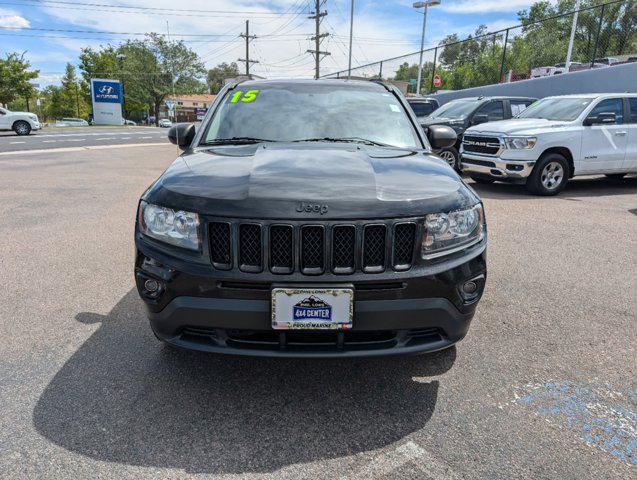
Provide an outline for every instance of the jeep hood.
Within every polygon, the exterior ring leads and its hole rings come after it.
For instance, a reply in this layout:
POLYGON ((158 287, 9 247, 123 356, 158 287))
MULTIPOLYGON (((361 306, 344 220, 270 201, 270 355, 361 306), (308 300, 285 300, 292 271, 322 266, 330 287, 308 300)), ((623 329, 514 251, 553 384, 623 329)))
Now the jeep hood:
POLYGON ((198 148, 179 157, 148 190, 142 197, 147 201, 169 207, 192 211, 207 215, 262 219, 293 219, 297 218, 344 219, 383 218, 413 216, 468 207, 480 200, 445 162, 428 152, 340 143, 270 143, 266 144, 198 148), (327 206, 308 213, 298 207, 301 202, 306 204, 327 206))
POLYGON ((479 133, 483 134, 496 133, 512 135, 535 135, 540 133, 544 133, 547 129, 555 129, 562 128, 571 124, 571 122, 548 120, 544 119, 526 118, 520 119, 512 119, 486 123, 467 129, 466 134, 475 134, 479 133))

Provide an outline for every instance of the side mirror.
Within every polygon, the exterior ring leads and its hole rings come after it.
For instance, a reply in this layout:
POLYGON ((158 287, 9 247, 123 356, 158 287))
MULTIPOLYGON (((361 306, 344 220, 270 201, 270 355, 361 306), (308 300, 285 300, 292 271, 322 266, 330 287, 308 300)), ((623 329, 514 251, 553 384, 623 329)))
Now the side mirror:
POLYGON ((427 136, 432 146, 436 150, 453 146, 457 141, 457 133, 450 127, 442 125, 432 125, 428 127, 427 136))
POLYGON ((478 115, 474 115, 472 121, 472 125, 477 125, 489 122, 489 118, 488 115, 484 114, 476 114, 478 115))
POLYGON ((170 142, 178 146, 180 149, 185 150, 190 146, 195 135, 195 127, 193 124, 183 123, 182 124, 178 124, 171 127, 168 132, 168 138, 170 142))
POLYGON ((584 126, 601 125, 616 124, 616 117, 615 113, 609 112, 604 112, 595 117, 587 117, 584 122, 584 126))

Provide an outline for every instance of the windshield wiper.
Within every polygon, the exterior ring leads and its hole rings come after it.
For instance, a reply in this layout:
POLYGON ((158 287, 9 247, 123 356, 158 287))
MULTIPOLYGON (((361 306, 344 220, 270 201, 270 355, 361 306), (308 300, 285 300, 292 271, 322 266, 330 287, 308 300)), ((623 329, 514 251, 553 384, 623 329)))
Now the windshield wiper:
POLYGON ((393 147, 392 145, 387 144, 363 138, 359 137, 320 137, 316 138, 313 138, 294 140, 294 142, 338 142, 359 143, 376 146, 393 147))
POLYGON ((249 144, 265 142, 275 142, 276 140, 263 139, 259 138, 251 137, 233 137, 229 138, 223 138, 213 139, 205 142, 200 145, 221 145, 244 144, 249 144))

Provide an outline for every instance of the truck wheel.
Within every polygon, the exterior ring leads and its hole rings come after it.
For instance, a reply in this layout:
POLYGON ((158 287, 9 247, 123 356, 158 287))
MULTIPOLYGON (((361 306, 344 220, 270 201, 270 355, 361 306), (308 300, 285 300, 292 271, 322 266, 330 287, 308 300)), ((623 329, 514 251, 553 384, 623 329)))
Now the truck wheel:
POLYGON ((550 153, 540 158, 536 164, 526 183, 526 187, 529 192, 537 195, 550 196, 558 194, 564 187, 568 181, 569 173, 569 166, 565 157, 556 153, 550 153))
POLYGON ((623 178, 626 174, 627 173, 617 173, 615 174, 605 174, 606 177, 610 179, 617 180, 619 180, 623 178))
POLYGON ((438 152, 438 156, 447 162, 454 170, 459 171, 459 155, 458 150, 454 147, 449 147, 443 149, 438 152))
POLYGON ((495 179, 488 177, 483 177, 475 175, 470 175, 470 178, 475 182, 479 184, 491 184, 495 182, 495 179))
POLYGON ((31 131, 31 127, 29 123, 25 121, 18 121, 13 124, 13 129, 15 133, 19 136, 29 135, 31 131))

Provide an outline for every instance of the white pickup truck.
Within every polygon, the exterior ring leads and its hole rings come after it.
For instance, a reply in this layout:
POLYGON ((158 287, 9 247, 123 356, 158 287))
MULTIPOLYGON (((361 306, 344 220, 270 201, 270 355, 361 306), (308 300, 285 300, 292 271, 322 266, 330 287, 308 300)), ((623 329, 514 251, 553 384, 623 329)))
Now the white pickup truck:
POLYGON ((629 173, 637 173, 637 94, 599 94, 547 97, 533 104, 513 119, 483 124, 466 129, 461 147, 461 169, 477 182, 482 183, 505 181, 525 184, 530 192, 541 195, 555 195, 563 189, 569 179, 578 175, 603 174, 612 178, 620 178, 629 173))
POLYGON ((37 115, 27 112, 14 112, 0 107, 0 131, 13 131, 18 135, 29 135, 31 131, 38 130, 41 128, 37 115))

